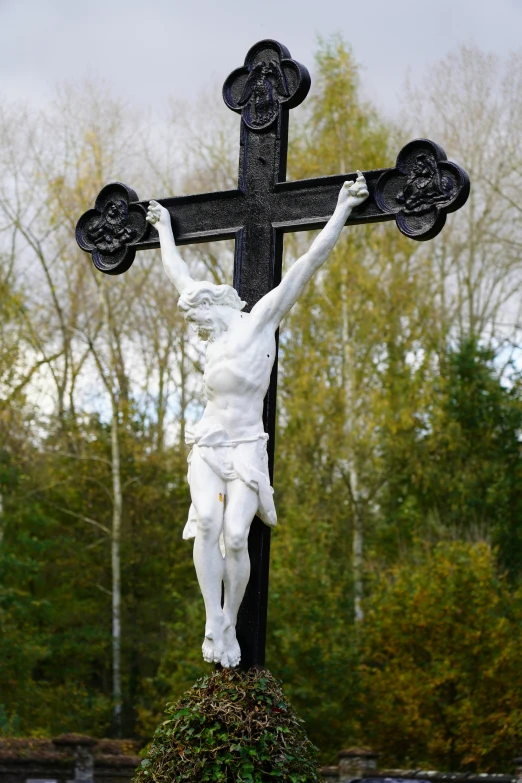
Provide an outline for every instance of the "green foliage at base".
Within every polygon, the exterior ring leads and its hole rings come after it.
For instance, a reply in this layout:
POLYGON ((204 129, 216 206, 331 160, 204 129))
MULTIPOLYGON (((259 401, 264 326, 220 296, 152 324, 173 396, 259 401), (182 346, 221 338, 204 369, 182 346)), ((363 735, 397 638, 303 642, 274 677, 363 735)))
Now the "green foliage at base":
POLYGON ((316 759, 317 750, 307 738, 302 723, 284 696, 279 682, 267 670, 252 670, 246 673, 232 670, 221 670, 200 679, 177 703, 168 705, 167 718, 157 729, 151 746, 134 779, 134 783, 199 783, 203 781, 222 781, 228 783, 259 783, 270 780, 292 783, 312 783, 321 781, 316 759))

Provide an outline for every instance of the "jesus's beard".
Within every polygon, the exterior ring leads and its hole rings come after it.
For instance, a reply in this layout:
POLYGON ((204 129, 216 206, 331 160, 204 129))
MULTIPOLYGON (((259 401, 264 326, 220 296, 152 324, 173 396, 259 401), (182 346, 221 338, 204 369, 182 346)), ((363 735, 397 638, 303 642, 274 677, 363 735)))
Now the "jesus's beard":
POLYGON ((208 342, 213 342, 213 337, 214 331, 212 327, 208 328, 203 327, 199 326, 198 329, 198 335, 199 339, 205 342, 210 341, 208 342))
POLYGON ((214 317, 207 319, 205 324, 198 326, 198 336, 200 340, 208 342, 214 342, 222 333, 228 329, 228 324, 219 318, 214 317))

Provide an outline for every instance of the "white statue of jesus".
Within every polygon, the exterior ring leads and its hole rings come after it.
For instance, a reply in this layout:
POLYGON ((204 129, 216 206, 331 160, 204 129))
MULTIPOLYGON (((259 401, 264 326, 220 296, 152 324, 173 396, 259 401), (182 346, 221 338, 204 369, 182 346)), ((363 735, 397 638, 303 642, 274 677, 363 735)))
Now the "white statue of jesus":
POLYGON ((247 543, 251 523, 256 513, 268 526, 275 526, 277 520, 269 478, 266 445, 268 436, 264 432, 262 419, 263 403, 268 388, 276 351, 275 334, 283 317, 288 313, 313 275, 325 261, 334 246, 351 211, 368 197, 366 181, 359 171, 356 181, 343 183, 334 213, 306 254, 296 261, 278 286, 265 295, 248 313, 241 312, 245 304, 231 286, 194 281, 176 247, 168 211, 154 200, 149 203, 147 220, 157 228, 164 269, 180 295, 178 305, 187 321, 196 325, 200 339, 207 341, 204 381, 207 402, 202 418, 192 430, 187 430, 187 442, 191 447, 188 476, 192 502, 183 538, 194 538, 194 562, 206 610, 205 636, 202 648, 204 660, 228 667, 238 666, 240 650, 235 631, 238 611, 249 580, 250 566, 247 543), (221 606, 222 584, 225 604, 221 606))

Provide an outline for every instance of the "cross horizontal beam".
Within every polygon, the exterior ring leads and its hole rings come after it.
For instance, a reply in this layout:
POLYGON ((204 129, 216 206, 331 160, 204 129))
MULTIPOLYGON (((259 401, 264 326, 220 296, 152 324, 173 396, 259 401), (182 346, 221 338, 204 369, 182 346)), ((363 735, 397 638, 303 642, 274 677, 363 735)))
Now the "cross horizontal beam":
MULTIPOLYGON (((348 180, 355 180, 357 173, 346 174, 276 184, 269 200, 260 200, 239 190, 222 191, 186 196, 157 199, 171 214, 176 243, 180 245, 218 241, 235 238, 255 209, 260 219, 268 219, 273 228, 284 233, 320 229, 324 227, 334 210, 341 185, 348 180)), ((374 196, 376 183, 386 169, 364 172, 370 194, 368 199, 350 215, 345 225, 352 225, 394 219, 395 213, 383 213, 376 203, 374 196)), ((135 250, 154 249, 160 247, 157 231, 152 227, 143 239, 135 244, 135 250)), ((149 200, 137 202, 146 210, 149 200)))
MULTIPOLYGON (((322 229, 334 210, 339 190, 344 181, 356 179, 356 173, 343 174, 293 181, 277 181, 276 176, 260 181, 246 182, 247 188, 157 199, 171 214, 176 243, 180 245, 237 238, 247 224, 262 225, 283 233, 322 229)), ((465 172, 455 164, 447 161, 444 151, 433 142, 421 138, 408 144, 399 154, 396 168, 364 171, 369 193, 368 199, 353 211, 345 225, 351 225, 396 220, 399 229, 409 237, 421 241, 433 238, 444 226, 446 214, 460 208, 466 201, 469 191, 469 180, 465 172), (430 167, 427 172, 424 168, 426 159, 430 167)), ((117 274, 129 268, 138 250, 159 248, 158 232, 144 220, 148 201, 139 201, 134 191, 118 182, 101 190, 94 210, 90 210, 79 220, 76 237, 82 248, 92 253, 95 265, 102 271, 117 274), (121 203, 127 211, 127 222, 136 228, 107 250, 102 242, 97 242, 96 228, 101 225, 100 235, 111 228, 105 214, 116 203, 121 203)))

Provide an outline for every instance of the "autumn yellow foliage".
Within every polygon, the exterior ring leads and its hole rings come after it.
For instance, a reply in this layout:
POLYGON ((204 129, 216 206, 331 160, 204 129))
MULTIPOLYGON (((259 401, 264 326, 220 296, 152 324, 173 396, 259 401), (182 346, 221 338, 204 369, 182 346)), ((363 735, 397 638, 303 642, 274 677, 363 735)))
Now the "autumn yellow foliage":
POLYGON ((509 770, 519 747, 522 725, 522 594, 509 591, 505 578, 498 577, 494 553, 486 543, 471 544, 457 541, 438 545, 418 555, 417 562, 408 560, 374 579, 367 607, 367 618, 361 637, 361 730, 368 742, 382 751, 382 763, 428 765, 446 769, 509 770))

